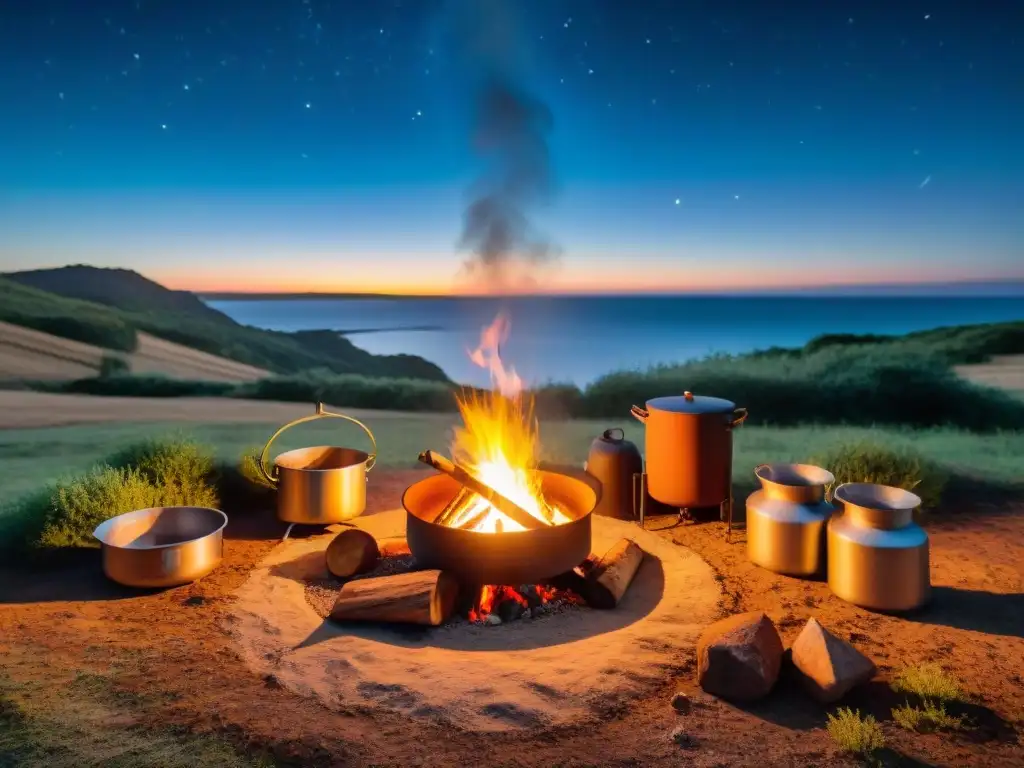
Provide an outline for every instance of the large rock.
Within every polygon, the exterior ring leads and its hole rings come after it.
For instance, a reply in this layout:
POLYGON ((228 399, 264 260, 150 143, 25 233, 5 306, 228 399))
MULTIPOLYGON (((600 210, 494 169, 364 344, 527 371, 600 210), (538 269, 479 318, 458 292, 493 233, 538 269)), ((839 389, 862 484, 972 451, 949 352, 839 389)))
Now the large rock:
POLYGON ((708 693, 733 701, 751 701, 761 698, 769 692, 776 681, 779 673, 783 651, 782 639, 772 621, 763 612, 751 612, 733 616, 710 625, 700 636, 697 647, 697 672, 699 685, 708 693))
POLYGON ((830 703, 838 700, 854 687, 868 681, 874 676, 876 669, 874 663, 852 645, 829 632, 815 619, 810 618, 791 648, 792 661, 800 674, 801 680, 811 695, 822 703, 830 703))

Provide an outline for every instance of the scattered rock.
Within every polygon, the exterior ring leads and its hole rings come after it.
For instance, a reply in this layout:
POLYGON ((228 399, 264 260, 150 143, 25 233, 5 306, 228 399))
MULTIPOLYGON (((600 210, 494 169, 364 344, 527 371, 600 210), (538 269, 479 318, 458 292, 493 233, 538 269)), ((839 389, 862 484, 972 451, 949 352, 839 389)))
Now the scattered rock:
POLYGON ((283 687, 279 680, 275 675, 271 673, 264 676, 264 680, 265 684, 268 688, 279 689, 283 687))
POLYGON ((678 692, 671 698, 671 705, 675 711, 681 714, 688 714, 691 709, 691 702, 689 697, 684 693, 678 692))
POLYGON ((206 604, 206 598, 202 596, 196 595, 188 598, 183 601, 183 605, 188 606, 198 606, 206 604))
POLYGON ((485 622, 490 625, 498 625, 502 624, 502 620, 497 614, 491 613, 486 615, 485 622))
POLYGON ((823 703, 830 703, 838 700, 854 687, 870 680, 876 672, 875 664, 852 645, 828 631, 816 619, 810 618, 792 646, 792 662, 799 672, 801 681, 813 697, 823 703))
POLYGON ((766 695, 775 683, 779 673, 783 651, 782 641, 773 622, 762 611, 735 615, 712 624, 701 634, 697 646, 697 682, 704 691, 727 700, 740 701, 753 701, 766 695))
POLYGON ((678 727, 672 731, 671 736, 672 741, 679 746, 685 749, 693 749, 697 748, 698 744, 697 740, 689 734, 681 727, 678 727))

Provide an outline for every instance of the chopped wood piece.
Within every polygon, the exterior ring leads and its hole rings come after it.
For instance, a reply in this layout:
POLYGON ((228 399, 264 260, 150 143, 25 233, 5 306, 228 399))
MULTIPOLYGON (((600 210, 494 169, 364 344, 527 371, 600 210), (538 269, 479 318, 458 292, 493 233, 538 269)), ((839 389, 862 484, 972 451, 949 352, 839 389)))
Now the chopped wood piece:
POLYGON ((469 501, 469 499, 475 494, 463 485, 459 490, 446 505, 434 522, 439 525, 450 526, 457 515, 469 501))
POLYGON ((341 531, 330 543, 326 550, 326 564, 330 573, 339 578, 348 578, 354 575, 372 570, 378 561, 380 553, 377 543, 372 535, 360 529, 352 528, 341 531))
POLYGON ((552 525, 549 520, 537 518, 499 492, 472 476, 468 471, 438 453, 428 450, 421 453, 418 457, 420 461, 453 478, 461 485, 481 496, 504 514, 529 531, 552 525))
POLYGON ((639 568, 644 556, 643 550, 632 539, 620 539, 601 559, 587 577, 588 589, 584 596, 590 606, 599 609, 607 609, 614 608, 622 598, 639 568))
POLYGON ((453 576, 438 570, 426 570, 380 577, 360 579, 347 582, 340 590, 329 618, 336 621, 371 621, 438 626, 451 616, 459 591, 458 582, 453 576))

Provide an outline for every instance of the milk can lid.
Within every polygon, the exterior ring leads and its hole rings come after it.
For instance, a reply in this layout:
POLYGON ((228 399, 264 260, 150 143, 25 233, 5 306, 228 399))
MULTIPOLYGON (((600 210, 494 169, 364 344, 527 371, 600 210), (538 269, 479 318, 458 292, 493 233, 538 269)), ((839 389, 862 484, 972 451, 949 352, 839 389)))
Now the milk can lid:
POLYGON ((668 412, 698 415, 703 414, 720 414, 730 413, 736 410, 736 403, 720 398, 705 396, 697 396, 690 392, 685 392, 680 396, 665 396, 652 399, 646 402, 648 410, 659 410, 668 412))

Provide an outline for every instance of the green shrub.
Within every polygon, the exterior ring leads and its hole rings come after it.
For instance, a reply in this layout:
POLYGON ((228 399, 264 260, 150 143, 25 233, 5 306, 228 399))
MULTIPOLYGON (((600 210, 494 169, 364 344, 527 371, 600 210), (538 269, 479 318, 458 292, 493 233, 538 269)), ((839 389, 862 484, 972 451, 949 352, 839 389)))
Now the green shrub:
POLYGON ((902 668, 891 685, 893 691, 916 696, 923 700, 943 702, 956 702, 965 700, 965 694, 960 681, 956 676, 944 670, 938 665, 931 662, 902 668))
POLYGON ((855 711, 844 707, 827 716, 827 731, 832 739, 842 751, 868 756, 885 746, 884 735, 880 726, 872 715, 861 716, 859 710, 855 711))
POLYGON ((413 379, 372 378, 356 375, 332 375, 316 372, 301 375, 273 377, 240 385, 234 389, 234 397, 302 402, 327 402, 341 407, 375 409, 421 411, 455 411, 454 388, 447 383, 413 379))
POLYGON ((52 488, 44 508, 31 511, 35 513, 43 512, 42 523, 37 536, 32 537, 31 545, 43 549, 99 546, 92 536, 93 531, 101 522, 123 513, 159 505, 157 489, 137 470, 108 467, 103 467, 81 477, 58 483, 52 488))
POLYGON ((130 367, 127 361, 122 357, 105 353, 101 359, 99 371, 99 377, 104 378, 109 378, 118 375, 122 375, 130 372, 130 367))
POLYGON ((111 467, 123 469, 134 469, 158 490, 159 506, 192 506, 215 507, 219 504, 216 493, 211 484, 214 471, 213 453, 207 448, 183 436, 167 436, 139 442, 128 446, 109 457, 106 463, 111 467))
POLYGON ((91 533, 104 520, 126 512, 157 506, 219 506, 218 494, 212 483, 214 468, 211 457, 204 448, 181 437, 136 443, 110 457, 106 463, 81 476, 62 479, 9 505, 0 514, 0 536, 6 549, 17 549, 23 544, 39 549, 96 546, 91 533))
POLYGON ((922 707, 917 707, 909 705, 893 708, 892 713, 893 718, 898 725, 907 730, 925 733, 935 731, 951 731, 960 729, 964 724, 965 718, 961 715, 952 715, 947 712, 944 704, 937 704, 930 701, 924 701, 922 707))
POLYGON ((849 482, 868 482, 902 488, 911 491, 921 497, 923 508, 933 508, 939 504, 948 476, 939 466, 908 449, 897 449, 867 441, 840 444, 825 452, 812 457, 808 462, 827 469, 836 477, 836 485, 849 482))

